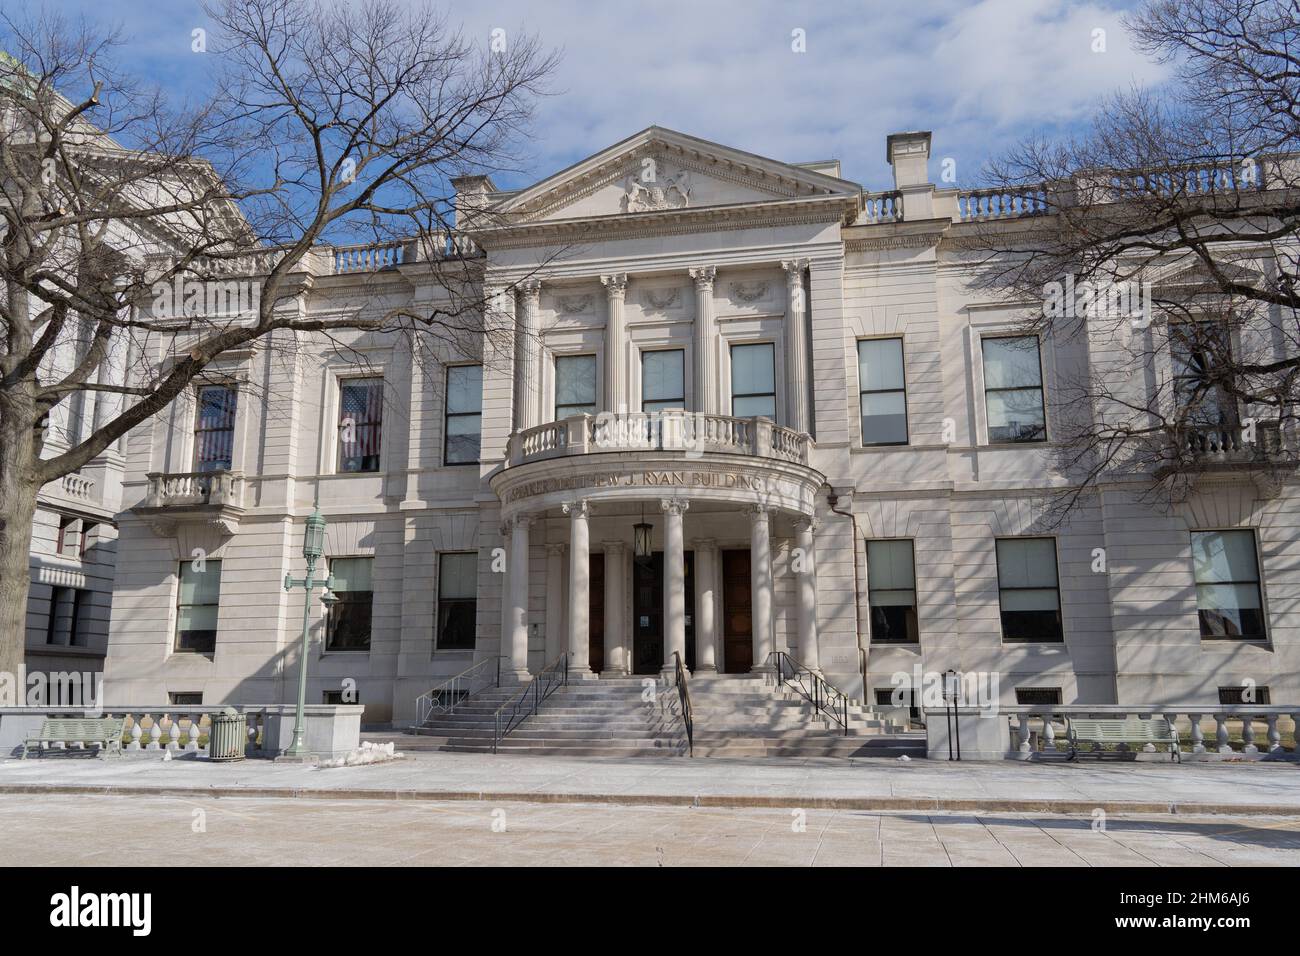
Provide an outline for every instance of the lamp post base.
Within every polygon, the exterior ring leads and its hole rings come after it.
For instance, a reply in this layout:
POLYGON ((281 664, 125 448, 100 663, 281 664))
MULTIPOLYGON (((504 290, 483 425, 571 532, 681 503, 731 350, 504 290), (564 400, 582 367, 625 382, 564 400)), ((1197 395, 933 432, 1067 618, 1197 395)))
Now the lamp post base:
POLYGON ((288 763, 303 764, 316 762, 318 758, 316 755, 309 752, 295 752, 291 750, 287 750, 273 759, 273 762, 280 763, 288 763))

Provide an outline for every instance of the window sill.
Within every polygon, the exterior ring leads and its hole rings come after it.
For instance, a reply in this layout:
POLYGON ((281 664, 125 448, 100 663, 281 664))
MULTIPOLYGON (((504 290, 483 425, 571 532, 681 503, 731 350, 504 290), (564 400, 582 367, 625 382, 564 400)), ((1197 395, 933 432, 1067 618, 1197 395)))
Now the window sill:
POLYGON ((1066 642, 1064 638, 1047 639, 1026 639, 1022 640, 1012 639, 1007 639, 1004 637, 1001 642, 1005 646, 1064 646, 1066 642))
POLYGON ((1200 642, 1206 645, 1223 648, 1241 646, 1253 646, 1272 649, 1271 639, 1265 638, 1249 638, 1215 637, 1200 636, 1200 642))

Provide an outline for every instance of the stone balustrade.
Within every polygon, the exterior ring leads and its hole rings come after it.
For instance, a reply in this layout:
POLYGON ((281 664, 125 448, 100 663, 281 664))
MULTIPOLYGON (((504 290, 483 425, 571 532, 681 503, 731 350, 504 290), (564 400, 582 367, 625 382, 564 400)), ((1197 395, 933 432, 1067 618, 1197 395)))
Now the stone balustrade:
POLYGON ((199 473, 151 473, 147 475, 148 486, 144 506, 148 508, 168 508, 206 505, 239 508, 243 508, 244 476, 242 472, 222 471, 199 473))
POLYGON ((1181 427, 1171 431, 1178 458, 1188 460, 1190 464, 1202 466, 1226 466, 1271 465, 1298 460, 1294 444, 1282 431, 1276 421, 1257 422, 1252 430, 1243 424, 1181 427))
POLYGON ((858 221, 864 224, 873 224, 893 222, 900 222, 904 220, 902 197, 901 191, 894 190, 877 193, 868 193, 863 195, 863 208, 858 221))
POLYGON ((508 461, 511 466, 558 457, 616 451, 640 450, 743 455, 777 459, 807 465, 812 445, 810 436, 761 417, 745 418, 671 410, 654 413, 580 415, 516 432, 510 439, 508 461))
POLYGON ((89 500, 93 498, 96 484, 94 479, 75 473, 71 473, 63 476, 61 484, 64 495, 70 498, 81 500, 89 500))
POLYGON ((1017 218, 1045 213, 1048 207, 1045 189, 1041 184, 1009 189, 984 189, 960 190, 957 195, 958 219, 963 222, 1017 218))

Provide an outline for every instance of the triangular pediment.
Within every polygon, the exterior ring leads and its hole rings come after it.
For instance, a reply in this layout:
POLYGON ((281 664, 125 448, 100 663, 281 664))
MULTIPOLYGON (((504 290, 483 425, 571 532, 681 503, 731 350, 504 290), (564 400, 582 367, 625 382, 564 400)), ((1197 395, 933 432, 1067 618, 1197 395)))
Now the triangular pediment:
POLYGON ((862 190, 857 184, 798 166, 761 157, 659 127, 651 127, 502 201, 494 211, 506 220, 518 223, 613 217, 649 213, 821 198, 856 198, 862 190))

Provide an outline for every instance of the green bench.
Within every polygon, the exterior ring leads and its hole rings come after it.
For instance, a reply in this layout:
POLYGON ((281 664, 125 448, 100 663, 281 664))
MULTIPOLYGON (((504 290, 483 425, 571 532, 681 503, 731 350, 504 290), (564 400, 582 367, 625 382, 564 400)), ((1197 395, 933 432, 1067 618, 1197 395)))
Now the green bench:
POLYGON ((1070 759, 1076 759, 1080 751, 1079 744, 1154 744, 1165 744, 1170 747, 1171 759, 1181 762, 1178 734, 1172 723, 1164 718, 1147 719, 1126 717, 1122 718, 1070 718, 1068 726, 1068 739, 1070 746, 1070 759))
POLYGON ((125 722, 124 718, 73 718, 53 717, 44 719, 40 732, 35 736, 26 739, 20 759, 26 759, 29 751, 41 751, 49 749, 51 744, 60 743, 67 745, 78 743, 85 745, 98 744, 101 759, 111 750, 122 757, 121 739, 125 722))

